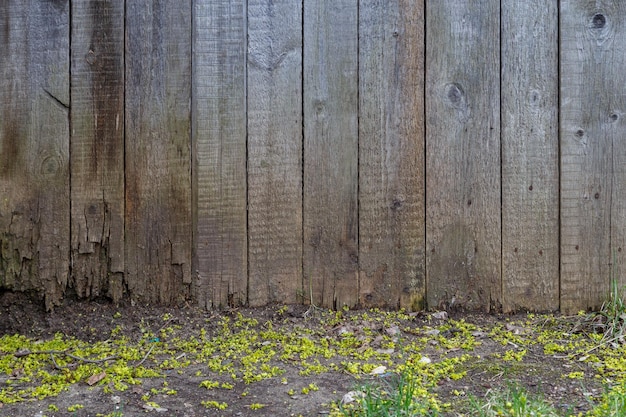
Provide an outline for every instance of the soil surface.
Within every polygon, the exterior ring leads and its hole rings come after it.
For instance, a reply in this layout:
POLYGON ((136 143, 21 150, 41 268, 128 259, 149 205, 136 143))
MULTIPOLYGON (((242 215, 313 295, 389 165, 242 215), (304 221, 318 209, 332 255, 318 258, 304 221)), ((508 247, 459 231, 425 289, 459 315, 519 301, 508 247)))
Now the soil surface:
POLYGON ((263 308, 208 312, 192 308, 160 308, 111 304, 107 301, 73 302, 46 313, 41 305, 20 294, 4 293, 0 295, 0 363, 7 365, 0 377, 0 388, 15 395, 22 389, 24 401, 15 402, 0 398, 0 416, 260 416, 324 416, 332 413, 331 402, 340 403, 346 393, 357 390, 364 384, 381 384, 403 370, 422 374, 430 395, 441 404, 443 416, 470 415, 467 410, 469 397, 483 398, 488 392, 514 383, 540 395, 557 408, 575 413, 588 411, 602 392, 602 379, 596 377, 599 365, 565 351, 587 336, 581 335, 571 341, 576 329, 576 319, 536 315, 510 316, 455 312, 428 312, 405 314, 376 311, 348 311, 332 312, 306 306, 271 306, 263 308), (26 359, 36 357, 43 371, 54 376, 66 374, 68 382, 58 395, 35 399, 27 393, 45 382, 45 377, 34 372, 29 379, 26 359), (40 345, 46 353, 52 350, 46 343, 55 338, 80 342, 80 349, 63 345, 52 353, 36 354, 40 345), (107 353, 90 352, 85 346, 104 346, 109 344, 115 357, 99 362, 107 353), (8 346, 8 337, 17 334, 25 336, 23 347, 8 346), (94 366, 89 378, 72 373, 84 365, 94 366), (115 378, 111 375, 122 375, 116 364, 131 370, 132 376, 115 378), (542 340, 550 331, 558 348, 548 349, 550 341, 542 340), (153 376, 140 376, 138 369, 155 371, 153 376), (119 356, 115 354, 126 347, 129 352, 119 356))

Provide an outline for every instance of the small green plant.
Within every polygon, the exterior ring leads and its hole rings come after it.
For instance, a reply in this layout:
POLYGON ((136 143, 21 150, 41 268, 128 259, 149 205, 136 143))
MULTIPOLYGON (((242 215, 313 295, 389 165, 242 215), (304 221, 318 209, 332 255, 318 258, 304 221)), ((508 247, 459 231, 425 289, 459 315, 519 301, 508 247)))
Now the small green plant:
POLYGON ((610 274, 610 287, 609 292, 599 311, 587 314, 580 312, 581 319, 577 323, 574 328, 574 332, 586 331, 593 335, 602 334, 600 345, 610 344, 614 346, 626 343, 626 303, 623 288, 618 285, 618 273, 616 256, 614 254, 613 259, 612 270, 610 274))
POLYGON ((403 416, 419 416, 436 417, 440 415, 437 405, 432 403, 421 395, 420 387, 415 377, 407 373, 402 373, 389 381, 381 380, 377 383, 370 383, 359 387, 359 392, 363 394, 356 399, 355 404, 339 405, 339 415, 353 417, 380 417, 403 416))
POLYGON ((624 295, 622 290, 618 285, 616 277, 612 277, 610 287, 609 299, 603 303, 601 310, 596 315, 601 318, 601 322, 600 326, 604 329, 604 338, 608 340, 623 342, 626 329, 626 305, 624 301, 624 295))
POLYGON ((560 415, 554 407, 539 397, 532 396, 524 389, 512 383, 507 389, 500 391, 489 391, 484 399, 479 400, 474 398, 470 398, 470 415, 477 417, 529 417, 533 416, 546 417, 558 417, 560 415))
POLYGON ((201 401, 201 403, 205 408, 209 409, 213 409, 224 410, 228 408, 228 404, 225 402, 221 402, 213 400, 209 400, 205 401, 201 401))
POLYGON ((588 414, 588 416, 599 417, 603 417, 626 416, 626 383, 622 383, 621 385, 617 385, 610 388, 606 389, 600 401, 588 414))

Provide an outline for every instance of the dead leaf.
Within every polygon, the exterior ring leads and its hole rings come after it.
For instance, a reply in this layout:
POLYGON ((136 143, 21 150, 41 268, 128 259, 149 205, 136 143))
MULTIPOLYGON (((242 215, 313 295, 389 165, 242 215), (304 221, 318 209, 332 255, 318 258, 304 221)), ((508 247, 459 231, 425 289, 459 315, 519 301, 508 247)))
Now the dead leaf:
POLYGON ((386 372, 386 366, 382 366, 382 365, 373 369, 370 373, 372 375, 380 375, 386 372))
POLYGON ((94 385, 106 377, 106 372, 103 371, 103 372, 96 374, 93 375, 86 380, 86 382, 89 386, 93 386, 94 385))
POLYGON ((516 335, 519 335, 521 334, 526 330, 522 327, 518 326, 508 323, 505 326, 506 330, 510 331, 511 332, 516 335))

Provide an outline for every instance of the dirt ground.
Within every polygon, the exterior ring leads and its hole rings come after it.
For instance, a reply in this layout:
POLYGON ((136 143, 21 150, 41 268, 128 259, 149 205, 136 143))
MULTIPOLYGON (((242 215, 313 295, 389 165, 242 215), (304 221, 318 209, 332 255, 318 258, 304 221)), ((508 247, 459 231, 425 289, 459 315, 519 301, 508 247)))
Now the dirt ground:
POLYGON ((125 305, 115 306, 106 301, 73 302, 45 314, 43 306, 18 293, 0 294, 0 367, 0 388, 11 395, 0 396, 0 416, 227 416, 322 416, 331 414, 331 402, 340 403, 345 394, 365 384, 384 385, 386 380, 404 369, 422 375, 429 398, 436 398, 445 416, 466 416, 469 397, 483 398, 487 392, 514 383, 540 395, 559 409, 585 413, 602 393, 601 365, 581 356, 593 343, 584 341, 587 336, 576 331, 576 319, 537 315, 506 316, 456 312, 428 312, 405 314, 375 311, 351 311, 331 312, 305 306, 272 306, 264 308, 208 312, 191 308, 153 308, 125 305), (38 399, 28 393, 46 381, 45 375, 64 375, 68 381, 58 395, 38 399), (50 355, 50 343, 55 337, 59 340, 76 340, 80 348, 62 344, 50 355), (97 363, 109 353, 88 350, 89 346, 110 346, 115 357, 97 363), (24 335, 24 346, 9 345, 9 335, 24 335), (76 373, 83 365, 91 379, 76 373), (21 393, 25 401, 7 401, 21 393), (155 376, 142 376, 151 369, 155 376), (95 357, 94 364, 82 360, 95 357), (30 371, 35 366, 46 372, 30 371), (124 376, 122 368, 134 374, 124 376))

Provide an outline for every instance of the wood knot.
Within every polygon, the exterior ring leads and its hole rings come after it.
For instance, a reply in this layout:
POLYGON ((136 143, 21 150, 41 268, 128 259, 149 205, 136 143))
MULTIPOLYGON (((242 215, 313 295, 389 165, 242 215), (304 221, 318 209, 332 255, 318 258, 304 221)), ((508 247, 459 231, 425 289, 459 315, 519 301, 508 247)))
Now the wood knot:
POLYGON ((96 61, 96 55, 94 51, 93 50, 89 50, 87 54, 85 56, 85 60, 89 65, 93 65, 96 61))
POLYGON ((529 98, 528 96, 529 103, 532 107, 536 107, 539 106, 542 97, 540 91, 539 91, 535 89, 531 89, 529 93, 529 98))
POLYGON ((601 29, 605 27, 607 22, 605 15, 601 13, 597 13, 592 17, 591 22, 591 27, 595 29, 601 29))
POLYGON ((457 83, 451 83, 446 85, 446 97, 448 101, 452 107, 458 108, 462 107, 465 100, 465 94, 461 86, 457 83))
POLYGON ((61 170, 62 163, 58 155, 50 155, 44 157, 41 162, 39 172, 41 177, 46 178, 50 178, 56 176, 61 170))

